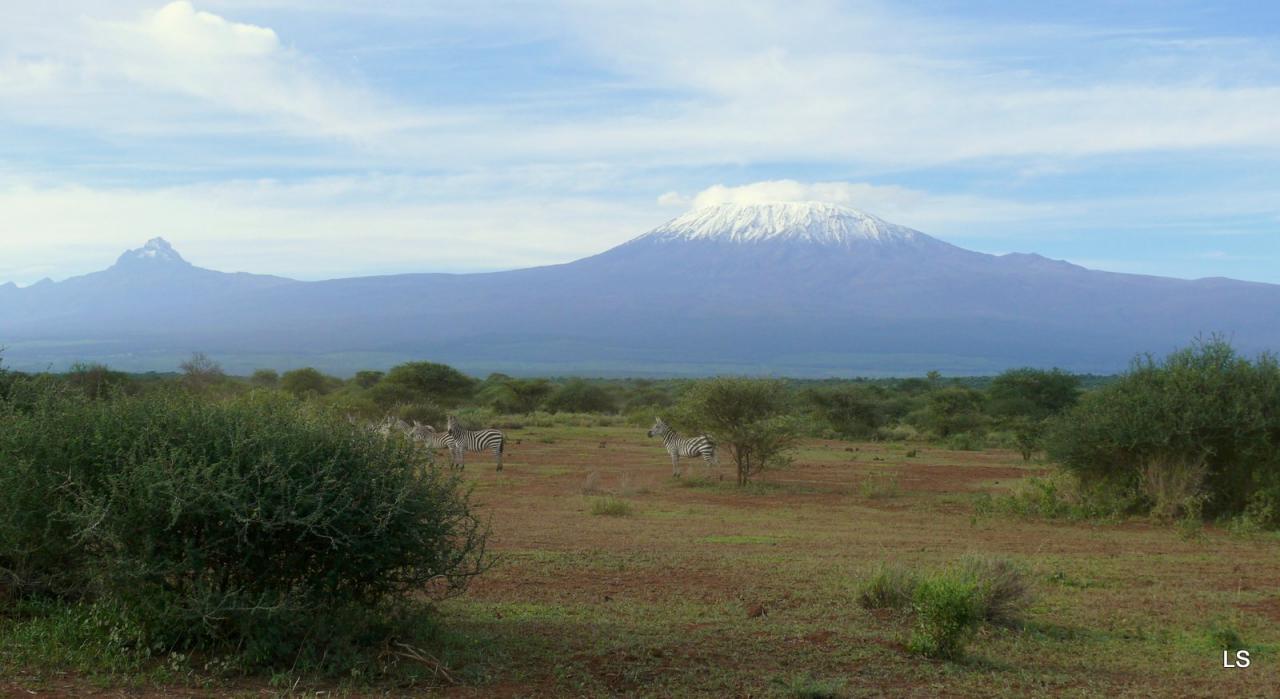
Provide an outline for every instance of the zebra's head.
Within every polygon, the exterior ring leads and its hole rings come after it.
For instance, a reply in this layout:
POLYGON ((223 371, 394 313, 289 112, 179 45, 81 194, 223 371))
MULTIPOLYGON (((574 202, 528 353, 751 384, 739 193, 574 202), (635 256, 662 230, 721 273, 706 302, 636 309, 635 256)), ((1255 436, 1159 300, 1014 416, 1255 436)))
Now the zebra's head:
POLYGON ((388 436, 397 430, 406 431, 411 427, 402 419, 392 416, 386 416, 378 425, 377 432, 384 436, 388 436))
POLYGON ((455 416, 449 415, 447 418, 447 432, 453 433, 461 430, 461 426, 455 416))
POLYGON ((655 421, 653 426, 648 430, 647 437, 664 436, 670 432, 669 426, 660 418, 655 416, 655 421))

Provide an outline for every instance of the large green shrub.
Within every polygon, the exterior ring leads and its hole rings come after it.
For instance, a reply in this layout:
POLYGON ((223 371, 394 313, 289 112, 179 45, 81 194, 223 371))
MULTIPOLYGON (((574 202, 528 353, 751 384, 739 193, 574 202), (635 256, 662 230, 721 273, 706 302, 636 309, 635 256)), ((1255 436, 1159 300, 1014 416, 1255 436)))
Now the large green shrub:
POLYGON ((386 440, 328 413, 313 410, 280 393, 261 393, 219 403, 180 393, 92 401, 49 382, 29 381, 0 409, 0 577, 20 595, 75 596, 124 608, 140 632, 137 641, 149 649, 236 649, 251 662, 272 665, 310 655, 323 658, 329 643, 352 643, 349 630, 381 617, 382 610, 421 591, 446 593, 462 589, 469 578, 486 568, 485 533, 454 477, 424 466, 421 455, 406 440, 386 440))
POLYGON ((472 378, 447 365, 430 362, 421 361, 401 364, 394 367, 378 382, 377 387, 389 391, 399 388, 403 392, 404 399, 395 402, 409 402, 428 401, 449 407, 456 405, 471 395, 476 383, 472 378))
POLYGON ((1238 514, 1247 510, 1270 519, 1271 526, 1280 525, 1280 493, 1280 369, 1274 356, 1264 355, 1253 361, 1238 356, 1226 341, 1212 339, 1174 353, 1161 362, 1148 357, 1135 361, 1127 375, 1089 394, 1060 420, 1048 439, 1049 454, 1089 485, 1104 484, 1115 490, 1142 493, 1147 507, 1169 510, 1202 506, 1207 515, 1238 514), (1187 502, 1159 502, 1177 496, 1187 502))

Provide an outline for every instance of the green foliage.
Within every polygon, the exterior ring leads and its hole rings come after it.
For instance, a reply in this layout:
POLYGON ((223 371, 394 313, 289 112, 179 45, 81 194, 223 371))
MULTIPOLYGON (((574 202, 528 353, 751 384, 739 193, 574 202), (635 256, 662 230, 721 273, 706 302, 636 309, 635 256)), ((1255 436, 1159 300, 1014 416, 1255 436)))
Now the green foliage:
POLYGON ((916 626, 907 646, 913 652, 930 657, 945 659, 956 659, 962 657, 966 645, 975 633, 982 619, 981 601, 983 593, 976 583, 962 577, 938 576, 924 579, 916 586, 911 606, 916 614, 916 626))
POLYGON ((1047 420, 1039 420, 1029 416, 1017 415, 1007 419, 1006 423, 1012 431, 1014 445, 1026 463, 1030 461, 1033 455, 1044 447, 1044 437, 1047 425, 1047 420))
POLYGON ((87 364, 77 363, 68 371, 64 377, 68 385, 91 399, 102 399, 126 393, 137 393, 138 385, 125 373, 112 370, 101 364, 87 364))
POLYGON ((783 466, 790 462, 790 453, 799 440, 794 421, 789 415, 791 408, 790 394, 786 383, 776 380, 724 377, 697 382, 682 398, 679 411, 693 428, 707 433, 728 451, 736 467, 738 485, 745 485, 752 476, 769 467, 783 466))
POLYGON ((1021 625, 1026 611, 1032 601, 1031 591, 1026 581, 1026 572, 1008 559, 985 556, 967 556, 961 560, 954 573, 955 578, 974 583, 979 593, 978 607, 982 620, 998 626, 1017 627, 1021 625))
POLYGON ((999 417, 1023 417, 1034 423, 1059 414, 1075 405, 1080 395, 1080 378, 1056 369, 1049 371, 1028 368, 1009 370, 994 378, 988 390, 991 413, 999 417))
POLYGON ((555 387, 547 379, 519 379, 496 374, 486 379, 476 398, 483 404, 500 413, 511 414, 526 414, 535 412, 551 394, 555 387))
POLYGON ((336 380, 326 376, 314 368, 307 367, 285 372, 280 379, 280 387, 285 391, 297 397, 314 396, 321 396, 330 392, 335 386, 336 380))
POLYGON ((380 382, 386 373, 381 371, 367 370, 356 372, 352 380, 353 383, 360 388, 365 389, 371 388, 380 382))
MULTIPOLYGON (((1203 461, 1204 470, 1200 491, 1182 494, 1186 498, 1200 498, 1205 515, 1235 515, 1255 506, 1261 512, 1280 492, 1280 367, 1273 355, 1263 355, 1253 362, 1238 356, 1227 342, 1215 338, 1174 353, 1160 363, 1149 357, 1135 361, 1127 375, 1087 395, 1058 422, 1048 439, 1049 454, 1087 483, 1103 484, 1121 490, 1144 489, 1146 509, 1159 505, 1142 482, 1152 480, 1151 470, 1186 469, 1203 461)), ((1274 518, 1268 526, 1280 526, 1274 518)))
POLYGON ((982 622, 1011 627, 1020 626, 1031 601, 1031 593, 1024 570, 1007 559, 969 555, 949 568, 922 574, 904 566, 881 564, 862 581, 858 591, 858 604, 867 609, 909 609, 916 614, 915 628, 908 645, 912 651, 931 657, 958 658, 963 654, 964 647, 982 622))
POLYGON ((392 368, 379 383, 379 387, 384 386, 401 391, 406 400, 395 401, 402 402, 429 401, 447 407, 452 407, 459 404, 470 396, 476 384, 475 380, 447 365, 430 362, 409 362, 392 368))
POLYGON ((1025 479, 1009 492, 994 496, 984 493, 975 497, 975 511, 979 514, 1002 514, 1033 518, 1083 520, 1115 520, 1133 511, 1137 502, 1136 491, 1106 483, 1083 484, 1073 473, 1059 471, 1047 477, 1025 479))
POLYGON ((183 381, 190 390, 197 391, 206 391, 215 387, 224 382, 226 377, 220 365, 203 352, 195 352, 189 359, 181 363, 179 367, 183 375, 183 381))
POLYGON ((984 428, 987 422, 987 417, 984 413, 984 397, 982 393, 974 389, 957 386, 949 386, 930 393, 926 401, 925 407, 917 417, 918 426, 931 431, 939 437, 945 439, 955 434, 977 432, 984 428))
POLYGON ((0 573, 18 596, 82 597, 123 610, 136 633, 128 643, 145 652, 236 650, 251 666, 285 666, 301 659, 341 658, 340 646, 379 642, 390 608, 427 589, 443 595, 457 590, 487 566, 484 532, 454 476, 423 467, 422 456, 407 440, 385 440, 332 414, 311 409, 279 393, 259 393, 224 401, 208 401, 183 392, 93 401, 49 381, 24 381, 16 398, 0 405, 0 514, 0 573))
POLYGON ((652 380, 636 380, 627 393, 625 400, 625 410, 629 413, 635 412, 652 415, 655 409, 669 408, 674 405, 675 401, 672 391, 673 386, 670 382, 660 385, 652 380))
POLYGON ((633 509, 629 502, 613 496, 606 496, 602 497, 593 498, 591 505, 590 511, 592 515, 617 517, 622 516, 628 516, 633 513, 633 509))
POLYGON ((886 413, 886 392, 882 387, 854 384, 810 389, 803 396, 812 406, 817 415, 837 436, 848 439, 866 439, 872 437, 878 429, 886 425, 888 417, 886 413))
POLYGON ((976 432, 956 432, 949 435, 943 442, 948 449, 960 451, 978 451, 986 448, 986 439, 984 435, 976 432))
POLYGON ((554 390, 545 401, 545 408, 551 412, 568 412, 583 413, 587 412, 610 413, 617 413, 617 404, 610 392, 600 385, 576 378, 569 380, 554 390))
POLYGON ((909 606, 915 594, 915 590, 921 577, 914 571, 904 566, 879 564, 863 582, 858 593, 858 601, 861 606, 868 609, 903 609, 909 606))
POLYGON ((250 378, 251 385, 261 388, 275 388, 279 386, 280 380, 280 375, 275 369, 259 369, 254 371, 250 378))

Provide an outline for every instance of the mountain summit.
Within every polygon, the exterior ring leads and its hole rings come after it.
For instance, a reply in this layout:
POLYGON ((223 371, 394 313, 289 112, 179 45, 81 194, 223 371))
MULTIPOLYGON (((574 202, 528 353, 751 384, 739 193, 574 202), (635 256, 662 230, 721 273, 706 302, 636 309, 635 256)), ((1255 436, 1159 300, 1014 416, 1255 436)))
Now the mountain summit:
POLYGON ((139 265, 157 266, 162 265, 176 265, 186 267, 191 266, 172 246, 168 241, 161 237, 156 237, 147 241, 143 247, 127 251, 117 258, 116 267, 131 267, 139 265))
POLYGON ((823 202, 771 202, 752 204, 727 203, 695 210, 670 221, 640 238, 656 241, 704 240, 739 243, 792 242, 807 242, 828 246, 851 247, 873 244, 900 246, 916 246, 943 243, 915 230, 885 221, 873 215, 854 209, 823 202))

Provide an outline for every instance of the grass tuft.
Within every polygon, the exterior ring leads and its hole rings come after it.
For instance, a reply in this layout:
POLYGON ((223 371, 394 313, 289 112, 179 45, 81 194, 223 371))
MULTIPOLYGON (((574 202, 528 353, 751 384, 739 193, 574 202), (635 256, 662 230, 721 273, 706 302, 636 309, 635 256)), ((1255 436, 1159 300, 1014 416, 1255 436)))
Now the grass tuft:
POLYGON ((628 516, 632 515, 634 511, 632 506, 624 500, 613 496, 606 496, 593 499, 590 510, 592 515, 601 516, 611 516, 615 517, 628 516))
POLYGON ((901 495, 901 491, 898 474, 891 472, 873 472, 866 475, 859 484, 859 491, 862 497, 869 499, 881 499, 894 498, 901 495))
POLYGON ((901 609, 909 607, 915 593, 915 589, 919 583, 919 575, 914 571, 901 566, 879 564, 863 583, 858 594, 858 601, 861 606, 868 609, 901 609))

